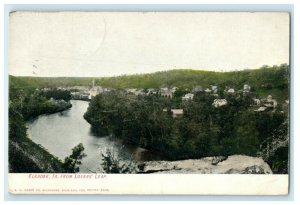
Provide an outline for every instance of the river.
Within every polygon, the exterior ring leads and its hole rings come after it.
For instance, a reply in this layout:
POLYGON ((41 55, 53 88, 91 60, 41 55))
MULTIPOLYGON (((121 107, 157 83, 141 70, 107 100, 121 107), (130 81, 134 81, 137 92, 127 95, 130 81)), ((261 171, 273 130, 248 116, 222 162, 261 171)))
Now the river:
POLYGON ((71 154, 74 147, 80 143, 82 143, 85 149, 84 152, 88 156, 83 159, 80 168, 80 173, 100 172, 102 171, 101 166, 101 153, 105 153, 108 148, 120 159, 127 161, 131 159, 138 161, 161 160, 161 156, 155 154, 149 151, 136 146, 125 145, 109 136, 103 137, 95 136, 91 131, 91 126, 83 117, 88 107, 89 102, 83 101, 71 100, 72 108, 59 113, 47 115, 42 115, 33 121, 27 123, 29 137, 36 143, 41 145, 51 153, 62 160, 71 154))

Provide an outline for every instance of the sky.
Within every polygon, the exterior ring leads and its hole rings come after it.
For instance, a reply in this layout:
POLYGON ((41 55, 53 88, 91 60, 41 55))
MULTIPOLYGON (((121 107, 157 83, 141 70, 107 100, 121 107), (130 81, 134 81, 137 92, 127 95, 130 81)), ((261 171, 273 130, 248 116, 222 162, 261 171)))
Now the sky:
POLYGON ((9 74, 17 76, 41 76, 54 77, 59 76, 102 77, 146 73, 175 69, 189 69, 219 71, 225 71, 249 69, 255 69, 265 65, 279 65, 283 63, 289 64, 289 13, 269 13, 196 12, 102 12, 15 12, 10 14, 9 39, 9 74))

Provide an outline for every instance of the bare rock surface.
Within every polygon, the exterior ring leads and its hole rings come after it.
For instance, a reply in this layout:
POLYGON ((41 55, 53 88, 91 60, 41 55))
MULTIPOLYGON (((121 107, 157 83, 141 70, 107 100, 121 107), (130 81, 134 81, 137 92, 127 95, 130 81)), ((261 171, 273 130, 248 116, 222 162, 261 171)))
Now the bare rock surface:
POLYGON ((162 173, 160 174, 169 173, 190 173, 213 174, 272 174, 272 171, 269 165, 260 158, 256 157, 252 157, 243 155, 234 155, 226 157, 221 156, 213 157, 209 157, 198 159, 193 159, 173 161, 149 161, 139 165, 140 173, 162 173))

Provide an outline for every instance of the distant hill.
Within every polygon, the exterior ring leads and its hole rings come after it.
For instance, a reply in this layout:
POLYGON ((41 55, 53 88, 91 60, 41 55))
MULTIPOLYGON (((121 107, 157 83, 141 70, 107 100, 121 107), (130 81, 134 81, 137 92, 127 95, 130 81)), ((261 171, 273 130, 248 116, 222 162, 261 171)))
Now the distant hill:
POLYGON ((95 79, 96 85, 118 89, 131 88, 141 88, 145 89, 150 88, 158 88, 162 86, 167 86, 171 87, 175 86, 190 89, 197 85, 201 85, 203 87, 207 87, 211 85, 217 85, 222 89, 228 86, 235 88, 237 90, 242 89, 244 84, 249 84, 253 92, 260 96, 272 95, 280 101, 288 99, 289 93, 289 66, 285 64, 281 64, 283 65, 270 67, 268 66, 264 66, 258 69, 245 70, 241 71, 223 72, 218 72, 186 69, 165 71, 148 74, 126 75, 111 77, 57 77, 53 78, 49 77, 23 77, 9 76, 9 82, 10 88, 14 88, 27 87, 31 88, 50 87, 64 86, 85 85, 92 85, 92 80, 95 79))

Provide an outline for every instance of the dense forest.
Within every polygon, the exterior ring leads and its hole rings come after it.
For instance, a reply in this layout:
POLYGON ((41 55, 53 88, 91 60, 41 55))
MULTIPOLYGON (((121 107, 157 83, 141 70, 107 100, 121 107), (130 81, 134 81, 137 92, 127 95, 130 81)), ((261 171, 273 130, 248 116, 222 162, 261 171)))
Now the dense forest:
MULTIPOLYGON (((287 133, 287 114, 279 111, 259 113, 254 112, 250 105, 250 99, 246 96, 239 99, 232 96, 226 96, 228 105, 217 108, 212 106, 214 98, 202 93, 197 94, 193 101, 184 102, 182 106, 184 113, 182 117, 174 118, 171 113, 172 101, 169 99, 162 98, 155 96, 136 96, 115 91, 109 93, 96 96, 91 102, 87 112, 84 116, 87 121, 92 125, 93 131, 99 135, 107 135, 113 133, 116 138, 122 139, 124 143, 135 144, 148 149, 162 153, 171 160, 188 159, 192 158, 195 159, 210 156, 227 156, 237 154, 253 156, 258 156, 260 151, 267 147, 261 147, 267 138, 274 140, 282 137, 281 132, 287 133), (162 110, 167 108, 166 113, 162 110)), ((272 161, 269 162, 274 170, 278 170, 278 173, 287 173, 288 152, 281 152, 279 156, 280 160, 276 161, 277 164, 273 166, 272 161)))
MULTIPOLYGON (((162 153, 172 160, 199 158, 210 156, 227 156, 235 154, 254 156, 262 156, 273 142, 285 141, 288 137, 289 114, 287 110, 283 111, 280 106, 272 111, 260 112, 255 112, 253 106, 253 97, 259 97, 265 91, 279 93, 280 97, 287 97, 289 92, 288 70, 285 64, 279 67, 263 68, 259 70, 227 73, 221 73, 202 72, 204 79, 208 78, 210 83, 223 82, 217 85, 221 88, 219 93, 229 104, 217 108, 212 105, 216 97, 204 92, 196 92, 193 101, 180 101, 184 92, 175 92, 174 99, 162 98, 157 95, 143 95, 138 96, 117 90, 109 93, 104 93, 93 98, 87 111, 83 117, 92 125, 93 131, 100 135, 112 134, 126 143, 135 144, 148 149, 162 153), (252 92, 245 95, 241 93, 225 94, 222 90, 228 85, 237 87, 249 82, 253 82, 252 92), (183 108, 183 116, 175 118, 172 115, 171 108, 183 108), (223 76, 215 79, 210 75, 223 76)), ((269 163, 275 173, 288 173, 288 143, 264 158, 269 163)), ((172 71, 168 80, 173 79, 171 74, 186 73, 177 79, 186 79, 184 83, 199 84, 192 75, 198 71, 172 71)), ((179 86, 179 90, 184 91, 183 83, 179 80, 179 83, 169 81, 169 85, 179 86)), ((164 82, 164 72, 159 79, 164 82)))

